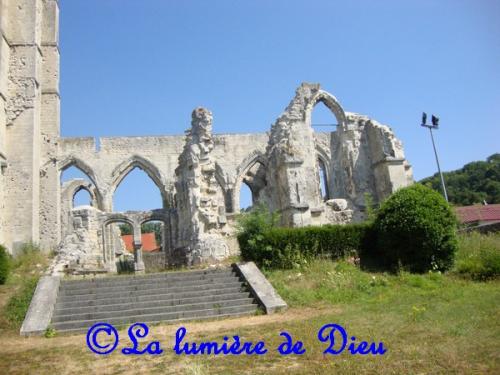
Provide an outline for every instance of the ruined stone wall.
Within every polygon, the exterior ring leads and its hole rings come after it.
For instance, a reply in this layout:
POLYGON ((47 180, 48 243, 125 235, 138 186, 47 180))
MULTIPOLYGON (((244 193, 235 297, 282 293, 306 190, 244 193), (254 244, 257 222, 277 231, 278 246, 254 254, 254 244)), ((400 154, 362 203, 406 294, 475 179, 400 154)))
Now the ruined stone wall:
POLYGON ((59 193, 58 173, 55 161, 59 131, 59 90, 58 5, 56 0, 0 0, 0 161, 3 165, 0 181, 0 240, 11 250, 19 244, 29 241, 39 242, 46 248, 59 242, 59 193))
MULTIPOLYGON (((113 195, 118 185, 134 167, 138 167, 144 170, 158 187, 163 199, 163 209, 169 210, 168 237, 170 260, 183 263, 193 263, 222 257, 237 250, 231 236, 234 232, 233 214, 239 212, 240 190, 243 182, 250 187, 255 202, 262 202, 272 209, 281 213, 284 225, 293 226, 318 225, 364 220, 365 194, 370 194, 377 203, 399 188, 413 183, 411 168, 405 159, 401 142, 396 138, 390 128, 362 115, 345 112, 335 97, 320 89, 319 85, 303 83, 297 90, 296 95, 268 133, 254 134, 213 134, 211 113, 203 108, 194 110, 192 124, 186 136, 130 137, 99 138, 99 148, 93 138, 60 138, 56 163, 60 171, 75 165, 88 175, 91 182, 86 186, 95 201, 95 207, 104 212, 112 212, 113 195), (311 113, 318 102, 323 102, 338 120, 337 131, 325 133, 314 132, 311 123, 311 113), (320 162, 324 167, 327 196, 322 198, 320 188, 320 162)), ((68 224, 73 189, 63 196, 64 221, 68 224)), ((82 182, 73 181, 72 188, 82 186, 82 182)))
POLYGON ((318 225, 328 223, 341 223, 364 220, 365 194, 369 194, 376 202, 380 202, 397 189, 413 182, 412 171, 404 156, 402 144, 394 135, 391 129, 365 116, 344 111, 337 99, 330 94, 322 90, 318 84, 303 83, 297 90, 295 96, 283 113, 272 127, 265 158, 267 159, 267 204, 282 213, 283 224, 291 226, 318 225), (313 133, 311 122, 311 112, 319 102, 323 102, 337 119, 337 131, 329 133, 313 133), (327 195, 326 199, 322 199, 319 189, 319 161, 324 165, 326 174, 327 195))
MULTIPOLYGON (((362 115, 346 112, 335 97, 320 88, 319 84, 304 83, 297 90, 294 97, 268 133, 248 134, 213 134, 210 112, 201 108, 196 110, 187 136, 132 137, 81 138, 60 138, 58 19, 58 0, 0 0, 0 241, 11 250, 24 242, 38 242, 46 251, 72 239, 67 237, 76 234, 74 215, 71 205, 74 189, 85 188, 92 192, 95 214, 77 214, 93 220, 113 211, 113 196, 116 188, 132 169, 138 167, 145 171, 157 186, 162 196, 164 213, 168 213, 166 230, 169 234, 168 247, 171 251, 184 248, 193 262, 220 255, 215 249, 220 238, 227 244, 235 243, 230 237, 235 213, 239 212, 239 198, 242 184, 248 184, 255 202, 261 202, 281 213, 285 225, 296 226, 341 223, 363 219, 366 192, 379 202, 397 189, 412 183, 412 170, 404 156, 402 145, 390 128, 362 115), (311 126, 311 112, 320 101, 332 111, 338 122, 337 132, 316 133, 311 126), (73 182, 61 191, 60 172, 75 165, 89 176, 90 182, 73 182), (324 167, 328 195, 322 198, 320 190, 320 164, 324 167)), ((77 225, 78 230, 104 230, 98 225, 77 225)), ((102 241, 102 234, 92 234, 96 241, 102 241)))
MULTIPOLYGON (((138 167, 145 171, 157 186, 165 200, 165 207, 173 205, 174 184, 176 179, 175 170, 178 165, 178 159, 182 152, 186 141, 185 136, 153 136, 149 137, 107 137, 99 138, 100 147, 97 151, 96 143, 94 138, 61 138, 59 143, 58 168, 62 171, 71 166, 76 166, 88 175, 90 180, 94 183, 98 192, 98 207, 106 211, 112 211, 112 205, 113 195, 118 185, 134 167, 138 167)), ((221 134, 213 136, 214 147, 212 153, 216 165, 215 176, 225 195, 225 201, 230 213, 238 210, 234 208, 239 206, 238 194, 234 191, 238 184, 238 178, 247 166, 259 158, 265 151, 268 137, 264 132, 254 134, 221 134)))

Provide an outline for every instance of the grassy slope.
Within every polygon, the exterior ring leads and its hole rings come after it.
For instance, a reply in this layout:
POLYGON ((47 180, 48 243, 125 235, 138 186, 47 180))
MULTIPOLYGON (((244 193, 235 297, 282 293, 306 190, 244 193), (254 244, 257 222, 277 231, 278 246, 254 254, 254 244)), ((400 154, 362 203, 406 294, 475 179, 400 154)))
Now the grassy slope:
MULTIPOLYGON (((215 374, 321 374, 325 373, 438 374, 500 374, 500 279, 480 282, 437 273, 414 275, 403 273, 396 275, 367 273, 346 262, 316 261, 298 270, 267 272, 267 276, 290 306, 290 310, 274 317, 260 316, 208 323, 186 323, 189 341, 214 340, 222 343, 222 337, 238 334, 244 340, 256 341, 264 340, 269 351, 265 356, 190 357, 174 355, 171 349, 175 330, 180 324, 150 327, 152 339, 160 340, 166 352, 160 356, 124 356, 117 351, 109 356, 95 356, 85 347, 85 335, 53 338, 19 338, 17 325, 0 320, 0 374, 56 373, 61 374, 99 373, 104 374, 132 373, 215 374), (383 342, 388 351, 384 356, 351 356, 347 352, 337 356, 322 355, 326 345, 316 340, 318 328, 327 323, 338 323, 345 327, 349 335, 354 335, 360 340, 383 342), (296 339, 303 341, 308 352, 302 356, 281 356, 274 350, 281 342, 279 335, 285 329, 296 339)), ((486 252, 489 260, 498 258, 499 235, 492 237, 469 237, 461 240, 462 245, 457 263, 463 270, 476 269, 481 253, 486 252)), ((31 255, 19 263, 8 285, 0 286, 0 299, 13 294, 32 277, 36 277, 44 260, 31 255)), ((121 332, 119 349, 128 343, 125 332, 121 332)))
MULTIPOLYGON (((47 339, 29 339, 23 341, 38 340, 36 349, 17 347, 12 353, 0 356, 0 373, 83 373, 95 371, 102 373, 129 373, 139 371, 150 373, 225 374, 242 373, 255 374, 259 373, 306 374, 335 373, 382 373, 386 374, 453 373, 497 373, 500 369, 499 349, 500 295, 499 281, 481 282, 467 281, 439 274, 419 275, 389 275, 365 273, 348 264, 325 261, 315 263, 299 271, 276 271, 268 273, 270 279, 295 312, 306 311, 306 306, 321 309, 322 314, 303 319, 245 327, 245 321, 239 329, 225 329, 223 324, 218 332, 200 332, 189 336, 191 340, 211 339, 221 342, 224 335, 239 334, 243 339, 255 341, 264 340, 271 352, 261 357, 236 356, 216 357, 179 357, 171 354, 172 335, 156 335, 167 351, 160 357, 126 357, 116 352, 109 356, 98 357, 87 351, 83 335, 65 345, 61 337, 55 346, 47 339), (372 357, 352 356, 346 353, 338 356, 323 356, 324 345, 316 339, 317 331, 324 323, 339 323, 360 340, 383 341, 388 350, 387 355, 372 357), (284 329, 303 342, 308 352, 301 357, 282 357, 273 351, 281 341, 278 334, 284 329)), ((161 327, 152 327, 153 333, 161 327)))
POLYGON ((5 332, 18 331, 24 319, 24 316, 29 306, 30 301, 38 280, 41 275, 48 264, 48 257, 32 245, 27 244, 22 251, 22 254, 12 261, 12 270, 5 285, 0 285, 0 335, 5 332))

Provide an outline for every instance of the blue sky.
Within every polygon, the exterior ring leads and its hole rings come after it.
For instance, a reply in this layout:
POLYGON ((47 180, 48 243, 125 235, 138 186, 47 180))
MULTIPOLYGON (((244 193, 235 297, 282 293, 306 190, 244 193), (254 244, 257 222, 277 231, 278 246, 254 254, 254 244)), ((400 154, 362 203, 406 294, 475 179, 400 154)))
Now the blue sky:
MULTIPOLYGON (((470 161, 483 159, 500 149, 500 2, 495 0, 335 1, 254 0, 250 1, 220 0, 205 1, 183 0, 72 0, 60 2, 61 98, 62 136, 107 136, 181 134, 188 128, 192 109, 201 104, 214 112, 214 132, 266 132, 292 98, 296 87, 303 81, 317 82, 338 98, 345 110, 365 114, 391 127, 402 141, 417 180, 435 173, 436 168, 428 131, 419 126, 421 112, 436 113, 441 119, 436 140, 443 170, 453 170, 470 161)), ((160 195, 151 183, 145 188, 142 174, 134 170, 117 190, 115 204, 117 210, 159 207, 160 195)), ((319 109, 314 113, 314 123, 334 122, 327 111, 319 109)))

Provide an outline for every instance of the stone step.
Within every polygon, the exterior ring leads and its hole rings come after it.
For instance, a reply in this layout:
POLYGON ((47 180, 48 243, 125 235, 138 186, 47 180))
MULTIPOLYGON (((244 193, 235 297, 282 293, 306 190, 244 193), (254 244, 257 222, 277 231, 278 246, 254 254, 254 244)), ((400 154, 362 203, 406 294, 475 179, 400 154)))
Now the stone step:
MULTIPOLYGON (((256 313, 257 309, 254 310, 241 312, 238 313, 234 312, 225 314, 221 314, 201 316, 194 318, 182 318, 169 320, 157 321, 159 320, 145 321, 141 321, 142 323, 155 324, 162 323, 167 323, 172 324, 177 322, 192 321, 217 320, 229 318, 234 318, 244 316, 254 315, 256 313)), ((91 325, 78 328, 59 328, 58 331, 59 334, 82 334, 87 332, 91 325)), ((126 327, 127 329, 129 324, 137 323, 135 322, 131 323, 119 323, 116 327, 117 329, 121 329, 126 327)), ((120 337, 120 341, 122 337, 127 337, 122 335, 120 337)), ((129 339, 124 338, 124 341, 129 339)), ((126 341, 128 343, 130 341, 126 341)))
POLYGON ((52 323, 58 323, 71 321, 90 320, 104 320, 132 316, 140 316, 158 314, 166 314, 179 312, 186 313, 191 311, 195 311, 211 309, 219 309, 227 307, 238 306, 253 305, 254 299, 246 297, 245 298, 241 298, 223 301, 224 300, 218 300, 211 302, 203 302, 181 305, 168 306, 163 305, 147 308, 143 306, 139 305, 128 306, 126 310, 83 313, 64 315, 57 315, 53 316, 52 323))
POLYGON ((93 298, 84 300, 80 298, 73 301, 63 301, 62 299, 58 299, 55 309, 64 309, 84 307, 102 306, 111 305, 133 303, 145 303, 157 301, 166 301, 178 299, 182 299, 201 298, 205 296, 213 296, 222 295, 230 293, 240 293, 242 289, 241 284, 237 284, 239 285, 213 289, 188 291, 184 292, 170 293, 164 290, 159 290, 157 294, 151 294, 147 295, 143 294, 137 295, 128 295, 121 297, 112 297, 105 299, 94 300, 93 298))
POLYGON ((250 298, 251 294, 248 292, 242 292, 236 291, 236 292, 221 294, 211 294, 203 292, 194 297, 183 298, 179 298, 175 295, 167 295, 166 299, 164 294, 146 301, 132 300, 128 299, 119 303, 111 304, 107 303, 110 301, 102 301, 103 304, 92 305, 86 304, 80 304, 76 306, 72 306, 56 305, 53 317, 59 316, 76 314, 91 313, 114 311, 123 311, 131 308, 135 308, 139 307, 143 308, 162 307, 160 306, 167 307, 181 305, 187 305, 197 303, 214 303, 242 298, 250 298))
POLYGON ((82 287, 78 289, 66 289, 63 285, 58 294, 62 297, 69 296, 74 296, 92 294, 101 295, 114 292, 119 292, 125 289, 128 291, 139 291, 157 289, 166 289, 183 287, 187 288, 191 286, 205 285, 222 284, 234 282, 239 282, 239 278, 235 276, 225 276, 214 278, 210 277, 206 279, 194 280, 189 279, 187 280, 176 280, 172 281, 168 280, 158 280, 148 281, 143 283, 125 284, 124 285, 116 284, 109 286, 82 287))
MULTIPOLYGON (((151 314, 143 315, 133 315, 107 319, 105 322, 116 326, 132 324, 138 322, 150 323, 165 322, 169 322, 198 319, 223 317, 230 316, 251 314, 256 312, 257 308, 257 304, 244 304, 242 305, 218 308, 214 308, 201 310, 182 311, 176 312, 151 314)), ((94 324, 103 321, 99 319, 92 320, 88 320, 70 321, 50 324, 56 331, 86 331, 94 324)))
POLYGON ((58 296, 58 302, 67 302, 82 301, 97 300, 121 297, 134 297, 140 295, 153 295, 162 293, 184 293, 194 291, 203 291, 233 287, 243 287, 243 282, 238 281, 237 279, 234 279, 229 282, 223 283, 215 283, 200 285, 195 285, 197 284, 187 286, 171 287, 166 288, 163 286, 155 287, 150 289, 140 290, 129 290, 125 287, 119 290, 103 293, 91 293, 76 295, 62 295, 58 296))
POLYGON ((237 277, 235 273, 229 269, 222 271, 216 271, 192 274, 191 276, 190 272, 186 272, 164 273, 141 276, 131 276, 127 277, 123 276, 119 276, 106 278, 94 278, 86 280, 64 281, 61 284, 61 290, 74 290, 88 288, 99 288, 117 285, 131 285, 166 281, 171 282, 179 281, 200 280, 221 278, 230 277, 237 277))

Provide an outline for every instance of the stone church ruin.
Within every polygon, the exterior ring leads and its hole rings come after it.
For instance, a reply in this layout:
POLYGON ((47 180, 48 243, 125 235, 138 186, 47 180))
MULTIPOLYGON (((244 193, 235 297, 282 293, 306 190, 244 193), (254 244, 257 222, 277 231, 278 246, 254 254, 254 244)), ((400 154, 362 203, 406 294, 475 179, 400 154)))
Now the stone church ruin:
POLYGON ((281 215, 283 225, 295 227, 333 223, 341 224, 363 220, 365 209, 365 193, 370 194, 376 202, 413 181, 411 167, 405 158, 402 145, 390 128, 366 116, 345 111, 334 96, 320 88, 320 84, 302 83, 289 104, 267 133, 243 134, 217 134, 210 109, 195 108, 184 136, 113 137, 93 138, 68 138, 60 136, 59 59, 58 36, 58 2, 54 0, 0 0, 0 241, 14 252, 25 242, 36 242, 45 250, 57 249, 58 253, 53 269, 54 274, 72 269, 108 272, 116 272, 117 255, 122 246, 118 224, 125 223, 133 229, 135 271, 144 271, 141 243, 141 224, 153 220, 162 222, 164 261, 170 265, 187 265, 219 261, 238 252, 235 236, 235 217, 239 212, 240 189, 244 183, 249 187, 254 203, 261 202, 281 215), (163 206, 151 211, 139 212, 114 212, 113 195, 120 182, 136 167, 142 169, 160 190, 163 206), (336 131, 315 133, 311 123, 311 114, 317 103, 323 103, 337 120, 336 131), (88 175, 88 180, 77 179, 61 184, 60 174, 72 166, 88 175), (92 201, 91 206, 73 208, 73 196, 82 189, 88 191, 92 201), (326 184, 322 195, 321 179, 326 184))

